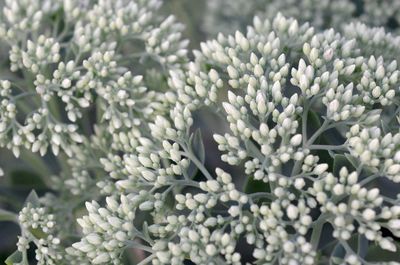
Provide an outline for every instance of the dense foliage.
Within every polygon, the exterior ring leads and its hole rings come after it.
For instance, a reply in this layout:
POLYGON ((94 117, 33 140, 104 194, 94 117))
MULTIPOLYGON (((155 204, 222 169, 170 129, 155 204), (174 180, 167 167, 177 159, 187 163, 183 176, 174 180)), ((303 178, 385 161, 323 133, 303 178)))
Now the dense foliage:
MULTIPOLYGON (((14 222, 21 228, 16 250, 5 263, 26 265, 33 260, 38 264, 290 264, 400 264, 400 106, 399 87, 400 39, 396 33, 399 6, 389 6, 389 1, 313 1, 208 1, 202 28, 207 37, 222 31, 189 53, 184 27, 175 17, 162 15, 160 0, 39 0, 5 0, 0 21, 1 53, 5 54, 0 70, 0 146, 11 151, 17 161, 29 164, 43 181, 39 195, 33 190, 20 207, 6 202, 0 212, 0 220, 14 222)), ((16 176, 3 162, 0 173, 5 183, 16 176)), ((4 187, 5 194, 17 193, 12 184, 4 187)), ((24 174, 22 178, 34 178, 33 174, 24 174)), ((9 200, 16 203, 16 195, 9 200)))

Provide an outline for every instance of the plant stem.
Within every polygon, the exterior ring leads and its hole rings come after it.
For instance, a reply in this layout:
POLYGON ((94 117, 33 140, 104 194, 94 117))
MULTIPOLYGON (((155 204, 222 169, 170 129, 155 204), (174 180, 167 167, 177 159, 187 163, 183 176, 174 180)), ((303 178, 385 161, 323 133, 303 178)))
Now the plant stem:
POLYGON ((312 135, 308 141, 307 140, 306 147, 307 147, 313 144, 318 137, 329 127, 329 121, 326 119, 318 130, 312 135))
POLYGON ((182 152, 182 154, 191 160, 202 173, 208 180, 212 180, 213 178, 206 168, 205 167, 203 163, 193 154, 184 146, 186 145, 181 144, 182 148, 183 148, 184 152, 182 152))
POLYGON ((321 232, 324 225, 327 219, 328 216, 329 218, 329 214, 325 213, 326 214, 321 214, 314 224, 314 225, 311 237, 311 243, 314 249, 316 250, 318 249, 319 241, 321 236, 321 232))
POLYGON ((304 148, 307 140, 307 126, 308 114, 310 106, 307 100, 305 100, 304 105, 305 103, 304 109, 302 115, 302 134, 303 142, 303 146, 304 148))
POLYGON ((336 145, 338 146, 332 145, 310 145, 309 148, 311 150, 343 150, 343 151, 347 150, 347 146, 344 144, 340 145, 336 145))
POLYGON ((151 255, 147 257, 137 264, 138 265, 144 265, 149 263, 154 258, 154 254, 151 255))

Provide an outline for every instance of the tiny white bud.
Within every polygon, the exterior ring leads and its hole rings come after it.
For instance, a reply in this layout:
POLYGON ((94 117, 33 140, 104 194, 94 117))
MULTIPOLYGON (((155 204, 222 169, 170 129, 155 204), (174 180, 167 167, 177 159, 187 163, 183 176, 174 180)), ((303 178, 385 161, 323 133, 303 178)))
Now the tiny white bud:
POLYGON ((315 167, 313 171, 315 173, 313 174, 319 175, 325 172, 328 168, 328 164, 324 163, 323 164, 319 164, 315 167))
POLYGON ((297 146, 301 144, 302 140, 302 136, 301 134, 297 134, 291 138, 290 143, 293 146, 297 146))
POLYGON ((299 209, 295 206, 291 204, 287 207, 287 208, 286 212, 288 217, 292 220, 296 219, 299 213, 299 209))

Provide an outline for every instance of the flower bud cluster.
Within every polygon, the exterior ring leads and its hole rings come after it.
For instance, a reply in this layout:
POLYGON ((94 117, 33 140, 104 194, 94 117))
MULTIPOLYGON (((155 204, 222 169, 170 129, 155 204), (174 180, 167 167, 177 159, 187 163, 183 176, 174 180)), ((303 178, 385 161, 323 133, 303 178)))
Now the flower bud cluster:
POLYGON ((156 257, 153 261, 154 264, 181 264, 187 255, 191 260, 197 264, 214 264, 222 259, 218 256, 222 255, 226 264, 241 264, 241 254, 235 250, 237 239, 247 230, 252 229, 251 220, 248 216, 240 216, 242 205, 246 204, 250 201, 247 196, 237 190, 232 182, 232 176, 218 168, 216 170, 217 178, 199 183, 199 188, 203 191, 196 194, 188 193, 175 195, 176 209, 183 212, 188 209, 191 213, 184 215, 170 215, 163 218, 165 224, 152 225, 149 229, 153 234, 160 236, 172 233, 179 240, 177 243, 171 242, 166 242, 162 238, 153 245, 156 257), (214 217, 211 213, 217 205, 219 201, 224 203, 235 202, 239 202, 239 205, 231 205, 227 211, 230 216, 224 217, 221 215, 214 217), (230 227, 230 229, 215 229, 222 224, 225 227, 230 227), (196 224, 192 227, 188 224, 196 224))
POLYGON ((353 105, 353 102, 357 102, 357 96, 353 96, 353 91, 354 87, 353 83, 351 83, 345 87, 342 85, 338 86, 336 89, 330 88, 325 95, 321 101, 326 105, 327 109, 327 117, 335 122, 347 120, 351 118, 359 118, 363 114, 365 110, 365 106, 361 105, 353 105))
POLYGON ((396 61, 392 61, 386 68, 381 56, 377 61, 373 55, 361 67, 363 74, 360 84, 357 85, 357 89, 361 92, 360 95, 364 103, 369 104, 379 103, 384 106, 390 104, 394 98, 396 93, 395 87, 399 85, 399 73, 396 61))
POLYGON ((47 38, 43 35, 40 35, 37 39, 35 43, 30 40, 27 41, 26 46, 26 50, 22 50, 17 46, 13 46, 10 52, 10 59, 11 63, 10 68, 11 71, 16 71, 19 69, 25 68, 29 70, 34 74, 38 74, 38 73, 43 71, 43 69, 47 64, 58 63, 60 59, 60 44, 56 42, 53 38, 47 38))
POLYGON ((343 33, 347 38, 356 40, 356 42, 362 44, 363 48, 359 52, 366 55, 373 55, 375 50, 380 49, 379 55, 383 57, 385 61, 391 62, 394 58, 398 61, 400 57, 399 50, 400 41, 400 37, 395 34, 389 32, 382 27, 378 27, 372 28, 360 22, 354 22, 343 26, 343 33))
MULTIPOLYGON (((4 39, 9 47, 9 69, 15 73, 9 79, 13 81, 2 80, 6 87, 0 97, 1 104, 7 111, 2 112, 0 123, 0 144, 13 150, 18 156, 21 146, 44 155, 50 146, 56 155, 61 150, 71 155, 70 146, 82 142, 82 132, 77 126, 89 109, 96 105, 112 133, 124 126, 131 128, 133 124, 138 125, 141 115, 147 118, 157 112, 165 112, 162 93, 153 91, 149 92, 142 82, 142 77, 133 75, 127 65, 127 61, 143 62, 147 60, 155 61, 163 71, 178 68, 185 64, 188 42, 182 39, 182 27, 173 16, 164 19, 156 14, 162 1, 156 0, 147 1, 105 0, 96 2, 72 0, 58 1, 40 0, 32 6, 27 0, 15 1, 7 1, 3 9, 5 15, 0 22, 0 38, 4 39), (26 108, 19 110, 17 119, 17 104, 25 104, 26 108), (125 47, 129 41, 134 41, 135 45, 125 47)), ((138 72, 145 73, 149 70, 137 66, 138 72)))
MULTIPOLYGON (((334 228, 333 236, 342 240, 349 240, 355 231, 364 236, 370 241, 374 241, 379 244, 382 249, 388 250, 394 252, 396 251, 396 247, 392 238, 383 236, 381 232, 382 225, 381 221, 385 220, 389 226, 398 219, 399 211, 399 206, 395 205, 390 207, 384 206, 385 200, 381 195, 378 188, 369 189, 361 186, 358 182, 360 176, 355 172, 348 172, 347 167, 340 168, 338 179, 331 173, 326 173, 321 180, 315 182, 309 192, 314 195, 318 203, 322 205, 321 210, 324 214, 328 214, 332 216, 331 224, 334 228)), ((392 226, 393 233, 398 234, 399 232, 397 226, 392 226)))
POLYGON ((60 243, 60 239, 54 235, 56 231, 57 226, 54 214, 50 214, 48 209, 45 207, 34 207, 31 203, 27 203, 27 205, 23 208, 19 214, 18 219, 23 234, 19 237, 17 245, 18 251, 23 252, 30 248, 29 243, 31 242, 36 245, 35 258, 38 264, 43 265, 47 264, 54 265, 59 264, 63 257, 63 252, 60 243))
POLYGON ((348 134, 348 141, 351 153, 355 156, 359 158, 361 163, 371 168, 376 172, 386 177, 395 182, 400 182, 400 153, 399 151, 400 133, 393 134, 391 133, 385 134, 382 133, 382 129, 378 127, 368 127, 364 128, 357 124, 357 125, 352 126, 348 134))
POLYGON ((82 229, 83 235, 81 241, 75 243, 68 250, 69 254, 73 256, 87 256, 92 262, 92 264, 120 264, 120 254, 127 243, 126 241, 133 238, 133 225, 131 221, 135 216, 135 208, 138 204, 136 196, 122 196, 118 199, 111 197, 106 197, 106 206, 102 207, 96 202, 86 202, 86 207, 88 214, 77 220, 82 229))
MULTIPOLYGON (((70 146, 71 154, 67 161, 67 163, 70 168, 70 172, 63 174, 62 179, 59 175, 55 181, 58 190, 62 190, 66 189, 70 193, 74 195, 78 195, 82 196, 96 184, 95 178, 93 174, 93 169, 100 168, 101 165, 98 157, 92 157, 94 156, 91 152, 95 145, 90 143, 85 139, 83 143, 78 145, 74 145, 70 146)), ((95 140, 94 137, 90 140, 95 140)))
POLYGON ((312 223, 312 219, 309 214, 309 209, 303 200, 299 201, 297 204, 286 199, 278 199, 269 206, 265 204, 261 206, 255 204, 250 207, 252 214, 260 220, 256 232, 247 234, 247 239, 248 243, 254 244, 254 240, 256 247, 252 255, 258 260, 262 260, 266 262, 270 262, 281 255, 282 264, 290 264, 294 262, 299 262, 302 264, 315 264, 315 252, 311 244, 304 237, 312 223), (300 235, 293 235, 287 232, 288 226, 298 229, 300 235), (257 233, 261 233, 262 237, 257 233), (283 248, 283 253, 280 253, 283 248), (285 220, 291 220, 288 222, 285 220))
MULTIPOLYGON (((255 19, 254 27, 248 27, 247 35, 237 32, 229 37, 221 35, 215 40, 202 44, 201 51, 196 53, 196 67, 192 66, 187 74, 175 74, 173 83, 183 96, 187 90, 192 100, 191 111, 206 103, 205 94, 199 86, 209 82, 203 69, 212 69, 216 71, 214 84, 222 81, 230 87, 226 99, 221 104, 225 112, 230 131, 224 134, 215 134, 214 138, 223 154, 220 159, 235 166, 244 161, 246 174, 255 180, 263 180, 271 191, 244 195, 230 184, 224 185, 218 178, 199 183, 199 188, 206 192, 175 195, 177 209, 183 212, 186 208, 191 213, 172 218, 165 227, 160 223, 153 227, 156 235, 162 238, 173 232, 185 245, 191 259, 203 264, 201 249, 207 252, 207 241, 202 246, 194 245, 193 239, 199 231, 187 230, 180 234, 181 229, 175 222, 182 223, 182 227, 210 220, 203 216, 212 216, 213 209, 222 203, 227 204, 226 211, 229 215, 230 231, 243 231, 240 227, 245 226, 247 243, 255 247, 252 257, 268 262, 278 259, 284 264, 316 264, 319 235, 307 236, 309 232, 320 233, 316 226, 331 223, 334 228, 332 236, 338 240, 349 241, 354 233, 363 236, 369 241, 378 243, 383 250, 396 251, 394 241, 389 237, 384 237, 379 229, 385 226, 377 221, 382 219, 385 224, 394 223, 397 218, 397 201, 379 195, 379 188, 368 188, 363 186, 378 177, 388 175, 362 171, 362 180, 359 172, 348 173, 346 168, 341 170, 339 176, 334 176, 328 163, 320 162, 323 158, 320 153, 313 151, 328 149, 334 157, 337 149, 343 151, 361 164, 361 168, 369 165, 353 152, 362 131, 355 131, 354 126, 371 126, 376 124, 384 108, 393 107, 393 100, 397 96, 396 63, 385 64, 382 58, 375 65, 370 63, 373 57, 367 54, 371 51, 363 51, 361 43, 336 33, 332 30, 313 35, 313 30, 305 26, 298 26, 297 22, 279 15, 272 22, 255 19), (315 143, 323 132, 336 127, 334 122, 345 124, 339 131, 345 139, 342 145, 319 145, 315 143), (314 129, 314 133, 301 124, 311 107, 324 120, 324 124, 314 129), (388 91, 396 91, 391 100, 379 95, 373 103, 366 102, 363 98, 375 88, 377 83, 388 91), (287 43, 286 49, 302 50, 303 54, 289 54, 281 52, 282 43, 287 43), (365 92, 354 85, 359 83, 373 72, 375 77, 367 80, 365 92), (264 196, 263 200, 272 201, 260 205, 252 196, 264 196), (248 208, 251 212, 250 219, 256 219, 258 225, 248 225, 248 208), (311 213, 313 209, 319 209, 323 212, 319 216, 311 213), (393 74, 394 83, 388 82, 393 74), (380 102, 379 108, 373 104, 380 102), (292 87, 286 82, 290 79, 292 87), (365 52, 367 57, 360 56, 365 52)), ((157 264, 162 264, 171 259, 179 263, 185 255, 172 243, 164 243, 157 257, 157 264)), ((158 124, 165 129, 156 135, 176 135, 169 129, 172 123, 158 116, 158 124)), ((353 263, 363 259, 349 251, 345 256, 346 260, 353 263)), ((392 158, 397 147, 389 144, 391 149, 376 148, 392 158)), ((185 111, 178 101, 172 117, 185 111)), ((175 122, 172 126, 187 129, 191 122, 186 125, 175 122)), ((212 246, 208 246, 211 254, 219 251, 212 246)), ((230 257, 225 256, 226 263, 232 262, 230 257)), ((370 138, 380 140, 380 134, 370 138)))

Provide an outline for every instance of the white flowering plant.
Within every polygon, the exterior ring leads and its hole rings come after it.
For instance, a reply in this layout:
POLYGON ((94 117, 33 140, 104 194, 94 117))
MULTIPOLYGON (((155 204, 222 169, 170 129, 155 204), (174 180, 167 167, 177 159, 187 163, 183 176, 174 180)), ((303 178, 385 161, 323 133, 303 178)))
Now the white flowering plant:
MULTIPOLYGON (((255 17, 250 5, 245 20, 253 20, 246 30, 229 32, 202 43, 189 54, 183 26, 172 16, 163 17, 160 0, 63 0, 19 1, 5 0, 0 24, 1 51, 8 54, 2 67, 0 98, 0 145, 11 152, 20 163, 28 163, 40 175, 45 189, 30 192, 23 205, 17 208, 6 202, 0 213, 0 220, 16 223, 20 230, 16 251, 4 261, 7 265, 48 264, 173 264, 289 264, 400 264, 400 79, 399 75, 400 39, 390 27, 370 27, 364 23, 370 16, 352 14, 358 6, 350 1, 326 1, 318 7, 307 0, 289 16, 296 16, 306 10, 320 14, 315 21, 306 16, 301 21, 277 13, 271 18, 255 17), (342 17, 348 17, 351 24, 342 27, 342 17), (330 7, 336 11, 326 16, 330 7)), ((265 0, 266 7, 285 13, 284 7, 265 0)), ((5 181, 13 175, 5 163, 0 174, 5 181)), ((374 17, 368 24, 386 26, 387 18, 382 22, 374 17)), ((239 16, 234 23, 244 23, 239 16)))

